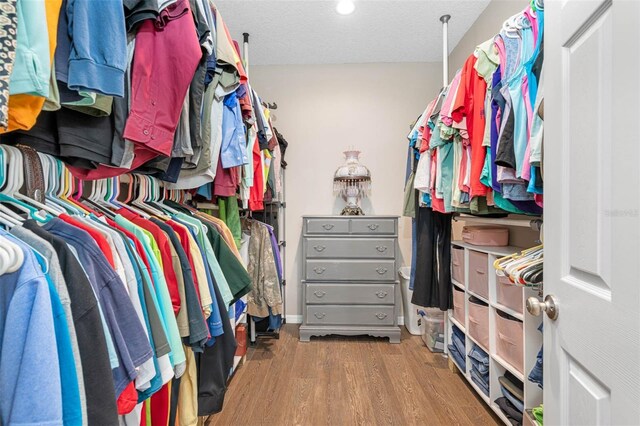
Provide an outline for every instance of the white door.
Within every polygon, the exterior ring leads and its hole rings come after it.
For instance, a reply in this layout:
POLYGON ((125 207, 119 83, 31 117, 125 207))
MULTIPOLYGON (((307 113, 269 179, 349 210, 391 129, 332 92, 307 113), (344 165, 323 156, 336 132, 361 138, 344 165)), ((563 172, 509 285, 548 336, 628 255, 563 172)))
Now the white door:
POLYGON ((555 296, 559 314, 555 322, 544 316, 544 425, 640 425, 640 34, 640 0, 548 0, 545 5, 545 138, 544 142, 545 220, 544 294, 555 296))

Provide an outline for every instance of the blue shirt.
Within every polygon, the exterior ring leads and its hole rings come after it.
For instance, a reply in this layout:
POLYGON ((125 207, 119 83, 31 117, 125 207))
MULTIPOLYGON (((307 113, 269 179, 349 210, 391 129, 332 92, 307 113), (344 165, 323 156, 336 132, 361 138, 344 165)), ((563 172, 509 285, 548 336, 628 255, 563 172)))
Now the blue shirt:
POLYGON ((43 228, 49 232, 62 238, 77 251, 88 277, 102 307, 118 354, 119 366, 112 370, 116 395, 119 396, 126 386, 137 377, 136 368, 152 357, 152 350, 146 334, 137 317, 135 310, 122 282, 100 250, 97 244, 88 233, 57 218, 52 218, 43 228))
MULTIPOLYGON (((53 322, 52 302, 46 279, 32 252, 23 243, 19 245, 24 255, 24 261, 19 270, 0 276, 0 396, 0 421, 3 425, 18 424, 36 424, 63 425, 61 379, 55 329, 53 322)), ((8 233, 0 229, 0 235, 7 238, 8 233)))
POLYGON ((224 101, 222 125, 222 141, 220 157, 223 168, 228 168, 249 164, 246 146, 246 130, 242 118, 242 114, 238 98, 235 91, 225 97, 224 101))

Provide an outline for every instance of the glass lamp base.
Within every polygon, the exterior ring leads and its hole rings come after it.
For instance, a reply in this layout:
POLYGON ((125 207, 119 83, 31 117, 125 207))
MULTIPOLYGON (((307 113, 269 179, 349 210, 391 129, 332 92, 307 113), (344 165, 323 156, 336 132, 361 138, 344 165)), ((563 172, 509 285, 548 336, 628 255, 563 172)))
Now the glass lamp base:
POLYGON ((347 206, 342 210, 341 215, 350 216, 363 216, 365 215, 362 209, 358 206, 347 206))

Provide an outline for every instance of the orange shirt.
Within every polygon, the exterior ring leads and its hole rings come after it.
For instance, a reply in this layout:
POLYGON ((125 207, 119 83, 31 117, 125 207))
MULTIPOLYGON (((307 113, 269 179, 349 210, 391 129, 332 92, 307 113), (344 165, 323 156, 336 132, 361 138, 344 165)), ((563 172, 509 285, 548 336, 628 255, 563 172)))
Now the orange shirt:
MULTIPOLYGON (((9 107, 8 126, 6 130, 0 129, 0 133, 16 130, 29 130, 34 126, 46 99, 42 97, 24 94, 10 95, 8 106, 9 107)), ((58 22, 62 0, 47 0, 45 3, 49 40, 50 60, 52 64, 57 42, 57 34, 58 22)))

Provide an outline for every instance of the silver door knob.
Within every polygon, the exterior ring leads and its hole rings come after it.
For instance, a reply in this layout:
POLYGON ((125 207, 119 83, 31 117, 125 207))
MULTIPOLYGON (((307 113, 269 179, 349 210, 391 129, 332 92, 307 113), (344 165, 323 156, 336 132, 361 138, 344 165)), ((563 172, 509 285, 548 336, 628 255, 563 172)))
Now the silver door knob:
POLYGON ((536 316, 540 316, 544 311, 550 320, 556 320, 559 314, 558 309, 557 303, 555 297, 551 295, 547 295, 542 303, 538 298, 534 297, 528 297, 526 304, 527 310, 531 315, 536 316))

